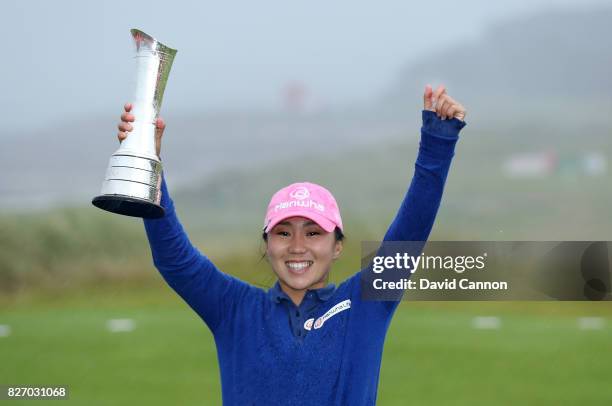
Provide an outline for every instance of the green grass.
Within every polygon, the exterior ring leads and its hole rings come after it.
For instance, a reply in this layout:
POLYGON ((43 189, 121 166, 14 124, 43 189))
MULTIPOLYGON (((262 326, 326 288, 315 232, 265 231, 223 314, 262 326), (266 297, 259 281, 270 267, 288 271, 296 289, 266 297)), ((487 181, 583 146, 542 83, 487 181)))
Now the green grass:
MULTIPOLYGON (((387 338, 382 367, 379 391, 379 405, 431 404, 476 405, 505 404, 608 404, 612 394, 612 353, 609 348, 612 337, 612 307, 606 303, 469 303, 417 302, 402 304, 397 311, 387 338), (476 330, 471 327, 472 318, 478 315, 498 315, 502 321, 501 330, 476 330), (606 319, 605 329, 588 331, 578 330, 576 317, 596 314, 606 319)), ((14 333, 0 340, 0 382, 9 384, 64 384, 70 387, 70 404, 115 405, 220 404, 220 387, 214 342, 204 323, 168 288, 131 289, 85 292, 78 296, 37 298, 20 302, 4 303, 0 311, 0 324, 10 324, 14 333), (137 329, 128 333, 109 333, 104 324, 110 318, 133 318, 137 329)))
POLYGON ((21 310, 15 309, 0 313, 2 323, 11 325, 13 333, 0 341, 0 356, 3 365, 0 382, 26 384, 61 384, 70 386, 70 403, 88 405, 131 404, 165 405, 170 404, 195 404, 207 398, 213 404, 219 403, 220 391, 214 343, 204 324, 177 299, 167 300, 167 304, 159 305, 150 300, 148 305, 133 303, 111 304, 116 298, 111 298, 107 301, 98 298, 94 305, 84 300, 79 304, 72 301, 68 307, 55 303, 50 306, 31 305, 21 310), (111 333, 105 327, 106 320, 113 318, 130 318, 135 320, 136 328, 133 332, 111 333))
MULTIPOLYGON (((498 306, 497 313, 489 310, 491 303, 474 306, 450 303, 443 309, 429 308, 406 303, 397 313, 388 336, 381 375, 379 404, 390 405, 417 404, 456 405, 527 404, 548 405, 607 404, 612 397, 612 388, 609 384, 612 374, 610 346, 612 331, 609 325, 605 330, 585 331, 577 329, 576 315, 551 317, 547 312, 537 314, 538 304, 523 305, 530 313, 512 311, 514 303, 504 303, 505 311, 498 306), (500 314, 502 309, 502 328, 498 330, 476 330, 471 327, 471 319, 476 315, 500 314), (457 310, 449 311, 451 304, 457 310)), ((568 308, 573 304, 547 303, 548 310, 568 308)))

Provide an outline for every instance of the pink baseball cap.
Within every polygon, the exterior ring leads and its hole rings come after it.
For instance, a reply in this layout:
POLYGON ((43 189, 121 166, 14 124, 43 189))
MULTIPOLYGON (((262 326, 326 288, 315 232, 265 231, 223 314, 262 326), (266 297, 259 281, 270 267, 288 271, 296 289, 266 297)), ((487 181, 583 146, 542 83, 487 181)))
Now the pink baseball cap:
POLYGON ((267 209, 264 224, 264 232, 268 233, 274 226, 283 220, 291 217, 298 216, 307 218, 315 222, 327 232, 331 232, 337 227, 343 231, 343 227, 339 209, 336 201, 332 194, 325 188, 319 185, 308 182, 301 182, 299 183, 294 183, 277 191, 272 197, 267 209))

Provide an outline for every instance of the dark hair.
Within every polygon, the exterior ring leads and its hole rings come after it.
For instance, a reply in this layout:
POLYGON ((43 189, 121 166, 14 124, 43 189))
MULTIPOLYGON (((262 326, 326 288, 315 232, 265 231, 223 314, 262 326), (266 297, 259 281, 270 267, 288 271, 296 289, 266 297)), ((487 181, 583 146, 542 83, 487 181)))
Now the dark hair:
MULTIPOLYGON (((345 236, 342 231, 342 230, 339 229, 339 227, 335 227, 334 232, 336 241, 343 241, 345 237, 345 236)), ((267 241, 268 235, 269 234, 264 231, 262 234, 262 238, 266 243, 267 241)))

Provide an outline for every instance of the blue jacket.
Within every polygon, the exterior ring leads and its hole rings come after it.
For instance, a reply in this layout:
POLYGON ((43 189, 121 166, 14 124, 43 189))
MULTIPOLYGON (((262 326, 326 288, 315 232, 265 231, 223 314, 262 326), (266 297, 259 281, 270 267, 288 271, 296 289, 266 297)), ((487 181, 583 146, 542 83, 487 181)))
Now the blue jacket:
MULTIPOLYGON (((336 287, 332 285, 308 292, 298 308, 279 288, 278 283, 267 292, 222 272, 191 244, 178 219, 164 180, 162 186, 162 206, 167 210, 164 218, 144 221, 155 265, 167 282, 203 320, 211 330, 216 343, 221 376, 223 404, 228 405, 375 405, 384 339, 398 301, 365 301, 361 299, 359 271, 336 287)), ((424 111, 420 145, 413 179, 396 216, 384 237, 384 241, 424 241, 428 238, 437 212, 459 132, 465 124, 456 119, 442 121, 432 112, 424 111)))

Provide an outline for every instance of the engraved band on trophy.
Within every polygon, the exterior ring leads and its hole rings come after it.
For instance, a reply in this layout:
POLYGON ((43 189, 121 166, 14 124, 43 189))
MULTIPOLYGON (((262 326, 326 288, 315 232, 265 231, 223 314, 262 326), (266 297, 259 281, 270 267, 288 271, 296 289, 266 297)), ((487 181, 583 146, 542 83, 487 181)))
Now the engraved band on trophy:
POLYGON ((140 30, 132 29, 131 33, 136 47, 135 59, 137 68, 136 87, 132 101, 132 113, 135 117, 132 130, 116 152, 111 156, 102 187, 101 194, 92 200, 92 205, 108 211, 124 215, 147 218, 158 218, 164 216, 164 208, 160 205, 161 195, 161 181, 162 165, 156 153, 155 144, 155 125, 161 107, 163 95, 174 57, 177 51, 166 46, 140 30))

